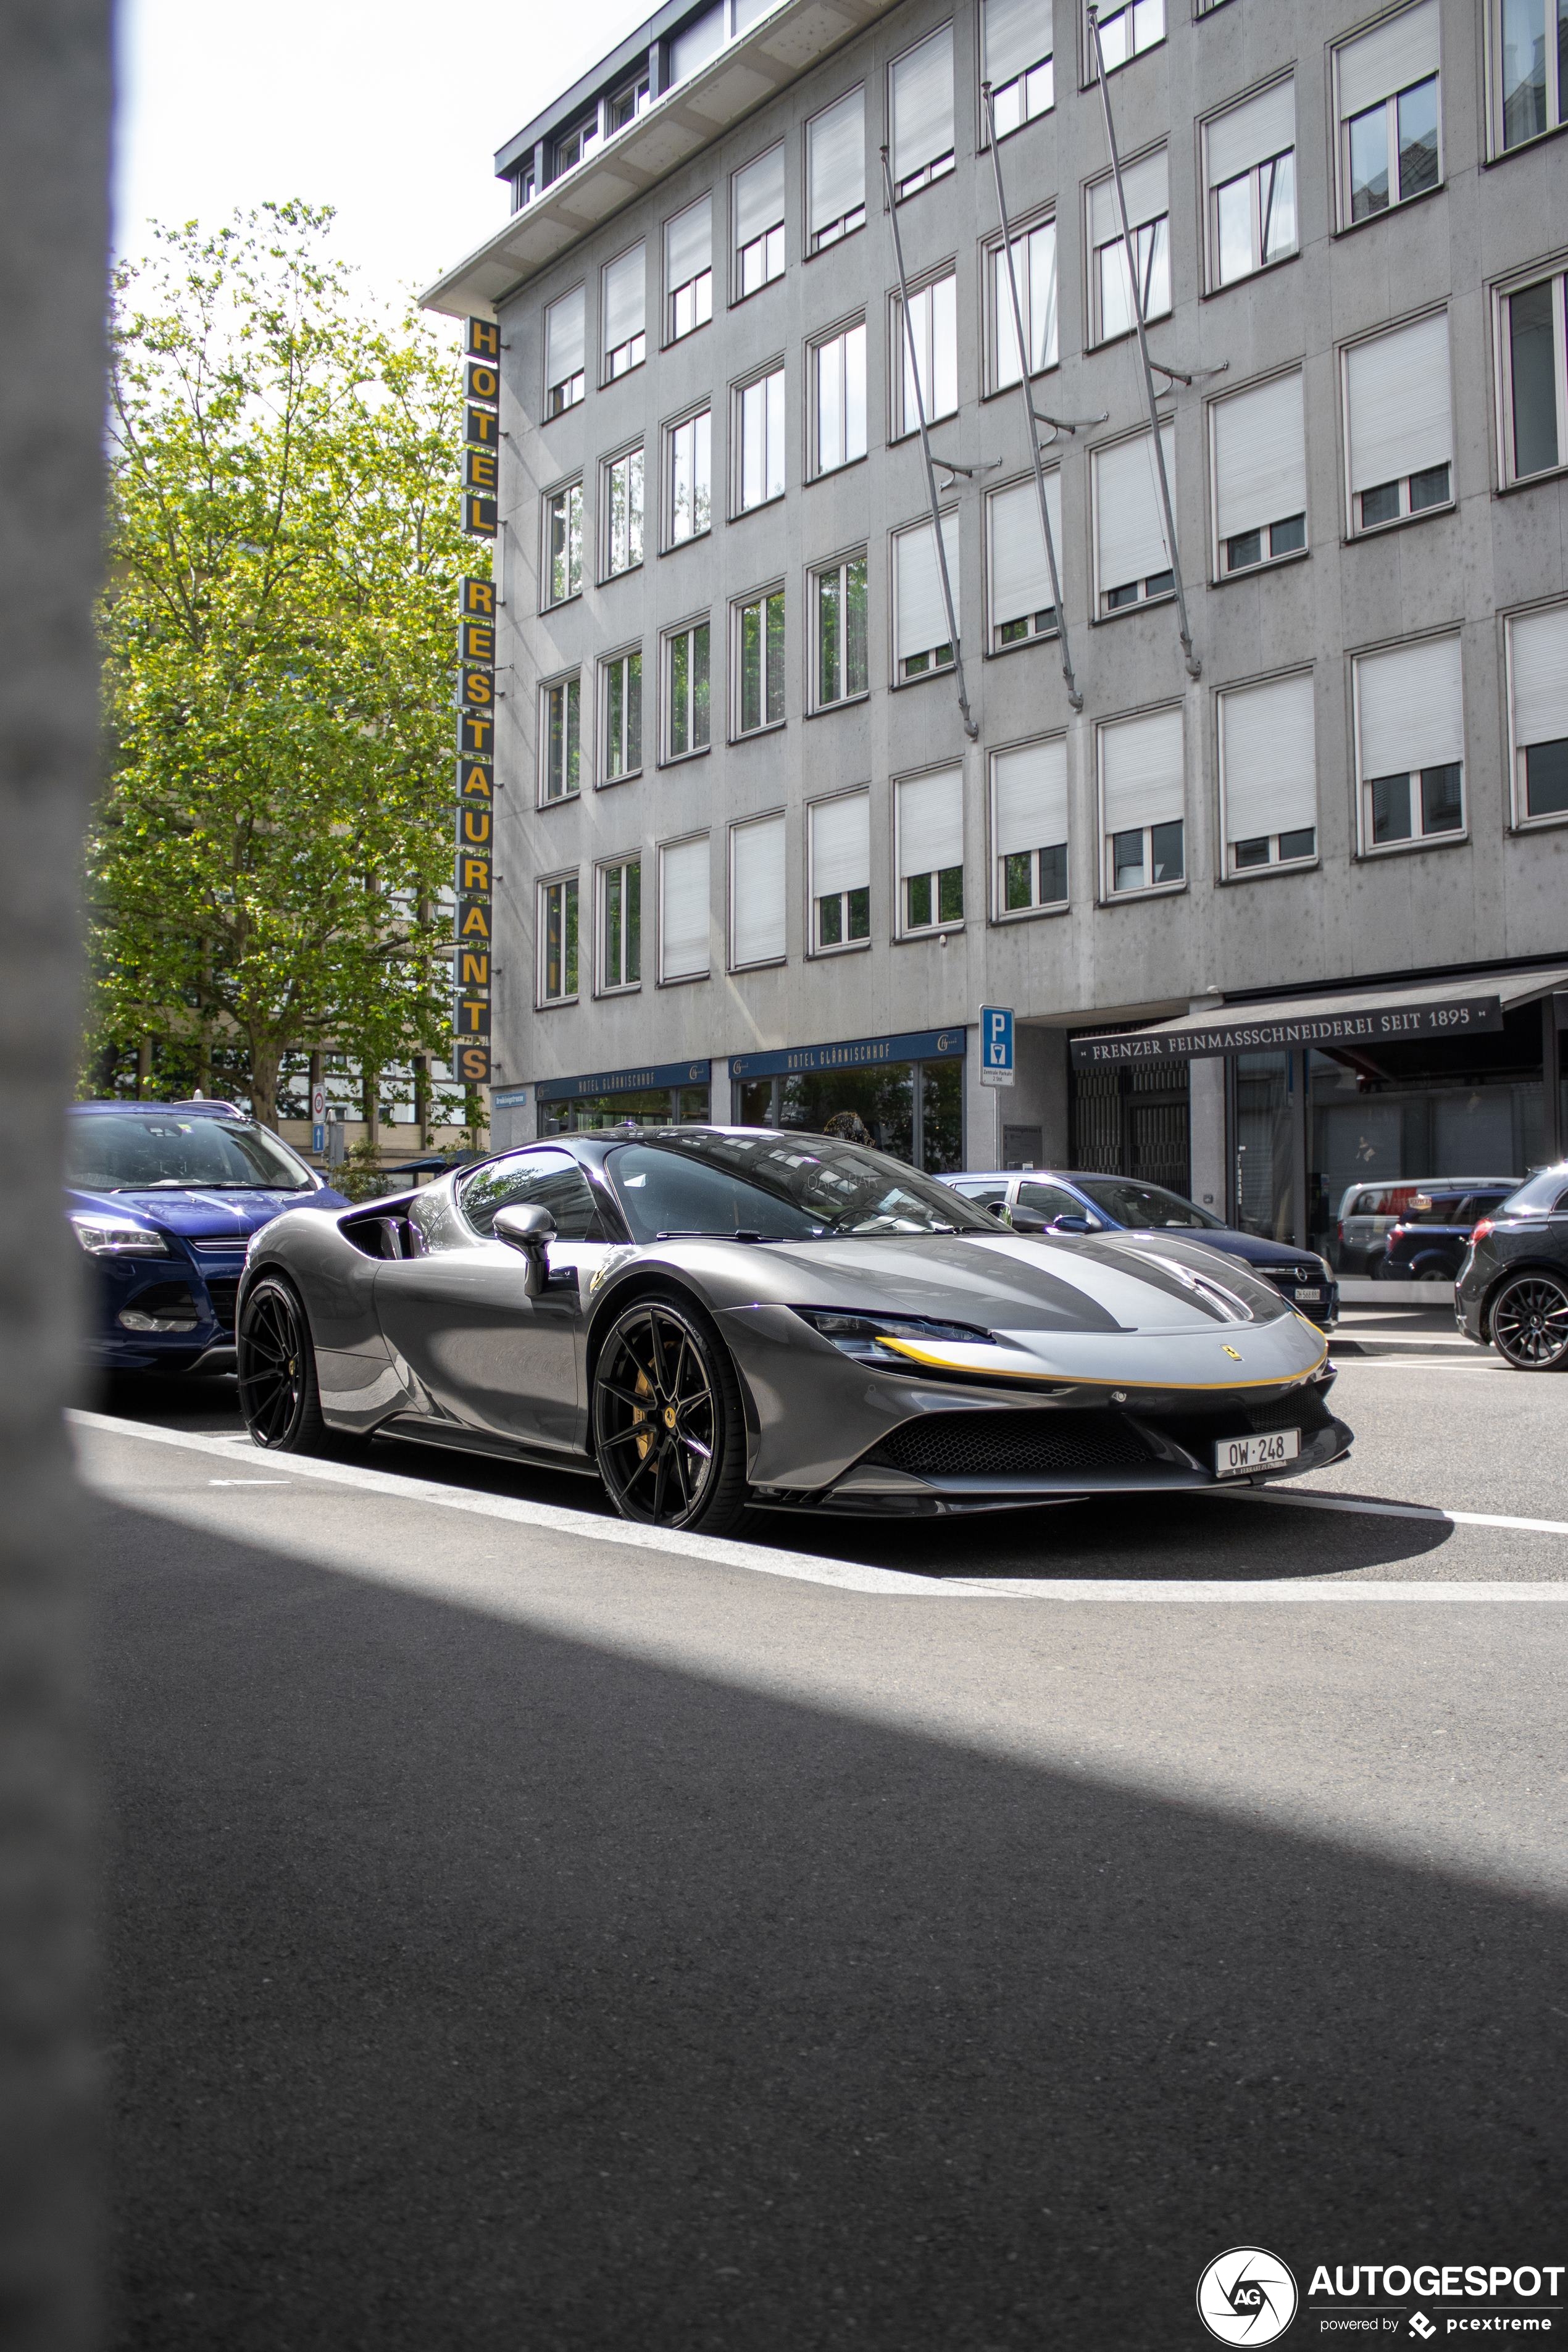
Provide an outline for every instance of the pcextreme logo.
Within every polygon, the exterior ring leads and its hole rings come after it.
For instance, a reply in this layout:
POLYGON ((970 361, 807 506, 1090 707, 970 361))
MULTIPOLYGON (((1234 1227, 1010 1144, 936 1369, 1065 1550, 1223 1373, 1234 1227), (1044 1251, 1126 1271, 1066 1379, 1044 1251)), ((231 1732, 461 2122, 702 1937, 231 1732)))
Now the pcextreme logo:
POLYGON ((1257 2247, 1236 2247, 1212 2260, 1202 2273, 1196 2294, 1199 2315, 1211 2336, 1228 2346, 1268 2346, 1286 2331, 1296 2313, 1299 2294, 1291 2272, 1277 2255, 1257 2247))

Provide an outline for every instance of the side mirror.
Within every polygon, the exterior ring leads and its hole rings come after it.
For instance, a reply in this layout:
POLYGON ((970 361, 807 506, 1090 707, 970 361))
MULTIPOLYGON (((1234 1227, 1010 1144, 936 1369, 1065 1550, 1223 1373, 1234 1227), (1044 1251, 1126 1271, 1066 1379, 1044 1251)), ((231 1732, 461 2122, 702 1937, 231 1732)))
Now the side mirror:
POLYGON ((1042 1234, 1049 1229, 1047 1219, 1038 1211, 1022 1204, 1015 1204, 1011 1210, 1009 1221, 1014 1231, 1020 1234, 1042 1234))
POLYGON ((1088 1234, 1093 1229, 1089 1218, 1073 1214, 1064 1214, 1054 1220, 1049 1228, 1053 1232, 1076 1234, 1088 1234))
POLYGON ((525 1285, 528 1297, 537 1297, 543 1291, 548 1275, 547 1248, 556 1234, 556 1224, 548 1211, 536 1205, 505 1205, 496 1213, 491 1228, 494 1237, 522 1254, 527 1270, 525 1285))

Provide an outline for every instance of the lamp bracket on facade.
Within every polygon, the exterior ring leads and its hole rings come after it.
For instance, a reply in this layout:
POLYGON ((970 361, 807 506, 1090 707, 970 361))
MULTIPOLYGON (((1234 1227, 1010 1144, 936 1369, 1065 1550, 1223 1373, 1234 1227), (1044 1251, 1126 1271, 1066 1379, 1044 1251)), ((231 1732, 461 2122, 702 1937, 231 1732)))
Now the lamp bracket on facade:
POLYGON ((1060 418, 1043 412, 1032 412, 1036 422, 1049 426, 1055 431, 1075 435, 1079 429, 1088 429, 1109 421, 1109 412, 1101 412, 1093 416, 1072 419, 1060 418))
POLYGON ((1151 358, 1149 363, 1152 370, 1190 388, 1197 381, 1205 381, 1228 371, 1228 361, 1215 367, 1199 369, 1185 373, 1173 369, 1151 358))
POLYGON ((971 480, 986 472, 1000 469, 1004 461, 1000 458, 990 460, 981 460, 967 464, 949 460, 933 453, 933 463, 939 470, 947 474, 950 480, 939 486, 942 490, 952 489, 953 478, 961 475, 971 480))

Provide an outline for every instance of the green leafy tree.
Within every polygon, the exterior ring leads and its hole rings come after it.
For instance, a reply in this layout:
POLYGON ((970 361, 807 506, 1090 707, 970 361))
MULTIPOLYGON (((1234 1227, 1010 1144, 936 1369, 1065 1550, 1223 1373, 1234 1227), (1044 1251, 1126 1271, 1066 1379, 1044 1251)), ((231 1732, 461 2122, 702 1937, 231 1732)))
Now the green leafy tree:
POLYGON ((331 212, 271 205, 208 236, 193 226, 158 231, 153 258, 118 272, 112 388, 110 583, 103 613, 110 778, 88 845, 94 992, 91 1055, 100 1066, 141 1035, 160 1038, 162 1066, 193 1068, 213 1055, 272 1124, 285 1055, 319 1047, 345 1053, 368 1071, 447 1048, 450 929, 440 897, 451 876, 456 579, 478 565, 459 516, 460 383, 456 355, 416 317, 393 322, 368 315, 327 247, 331 212))

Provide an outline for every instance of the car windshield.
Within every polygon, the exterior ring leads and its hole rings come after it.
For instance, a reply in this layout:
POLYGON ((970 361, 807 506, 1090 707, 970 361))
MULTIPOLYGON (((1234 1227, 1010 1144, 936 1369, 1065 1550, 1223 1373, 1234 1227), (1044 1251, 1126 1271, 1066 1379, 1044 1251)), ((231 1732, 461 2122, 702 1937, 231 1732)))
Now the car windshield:
POLYGON ((67 1178, 74 1187, 102 1192, 183 1188, 264 1190, 303 1193, 314 1189, 310 1171, 273 1133, 247 1122, 149 1111, 76 1116, 68 1122, 67 1178))
POLYGON ((1553 1168, 1539 1171, 1503 1202, 1499 1213, 1507 1214, 1550 1212, 1568 1202, 1568 1162, 1553 1168))
POLYGON ((1225 1221, 1193 1202, 1160 1186, 1111 1178, 1074 1177, 1078 1188, 1113 1223, 1136 1230, 1173 1227, 1223 1229, 1225 1221))
POLYGON ((996 1233, 995 1223, 948 1187, 877 1151, 816 1136, 691 1132, 643 1139, 611 1151, 605 1165, 634 1237, 638 1242, 701 1235, 737 1235, 766 1241, 963 1232, 996 1233))

